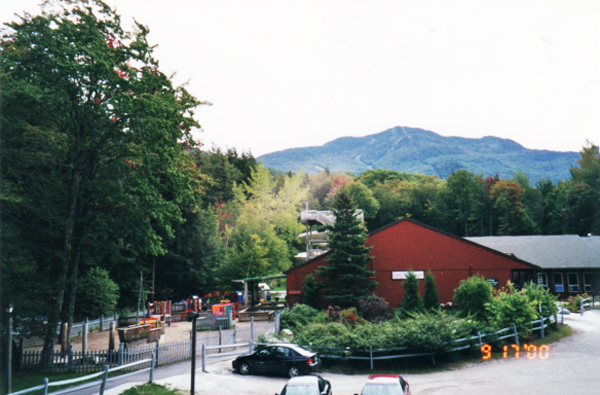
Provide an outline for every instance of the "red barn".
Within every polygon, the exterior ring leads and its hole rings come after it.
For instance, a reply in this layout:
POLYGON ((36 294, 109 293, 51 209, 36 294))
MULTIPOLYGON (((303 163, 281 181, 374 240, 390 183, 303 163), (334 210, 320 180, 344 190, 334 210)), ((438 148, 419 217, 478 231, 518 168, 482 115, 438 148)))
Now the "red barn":
MULTIPOLYGON (((373 279, 379 283, 375 293, 389 302, 391 309, 400 306, 404 293, 402 278, 411 269, 421 280, 427 271, 431 271, 434 276, 439 293, 441 304, 452 301, 454 289, 458 287, 461 280, 476 274, 482 275, 498 288, 506 285, 508 280, 519 283, 533 279, 535 270, 539 270, 538 266, 446 232, 411 219, 402 219, 369 233, 366 245, 373 247, 369 253, 373 258, 370 269, 375 272, 373 279)), ((326 253, 290 269, 286 272, 288 301, 291 306, 302 301, 301 292, 305 277, 312 273, 318 281, 323 281, 314 272, 321 266, 327 265, 326 253)), ((424 281, 420 281, 421 296, 424 291, 424 281)))

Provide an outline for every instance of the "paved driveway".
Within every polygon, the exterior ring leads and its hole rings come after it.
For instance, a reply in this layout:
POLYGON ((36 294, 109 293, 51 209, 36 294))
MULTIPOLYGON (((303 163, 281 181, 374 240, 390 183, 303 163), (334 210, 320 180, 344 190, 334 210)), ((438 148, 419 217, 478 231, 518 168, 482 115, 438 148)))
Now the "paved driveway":
MULTIPOLYGON (((565 323, 574 328, 575 334, 559 342, 550 345, 549 357, 545 359, 510 358, 475 364, 451 371, 425 374, 413 374, 405 375, 410 384, 413 395, 431 394, 464 395, 541 394, 547 395, 570 394, 583 395, 600 393, 600 310, 585 313, 583 317, 576 315, 565 316, 565 323)), ((272 395, 280 392, 288 379, 280 377, 248 376, 246 377, 230 372, 230 360, 211 364, 207 368, 211 373, 202 373, 198 368, 196 379, 196 393, 201 394, 267 394, 272 395)), ((331 381, 334 393, 340 395, 360 393, 368 375, 344 375, 324 373, 321 375, 331 381)), ((190 390, 190 376, 188 372, 157 380, 161 384, 167 384, 185 391, 190 390)), ((117 395, 132 384, 128 384, 108 390, 107 395, 117 395)))

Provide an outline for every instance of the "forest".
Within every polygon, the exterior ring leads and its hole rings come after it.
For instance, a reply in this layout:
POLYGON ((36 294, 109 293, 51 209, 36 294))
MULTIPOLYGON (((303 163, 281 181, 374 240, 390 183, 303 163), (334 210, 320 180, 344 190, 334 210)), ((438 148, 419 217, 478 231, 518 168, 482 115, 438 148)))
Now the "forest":
POLYGON ((326 171, 316 174, 269 171, 248 152, 239 152, 234 148, 205 147, 195 137, 201 128, 193 110, 211 103, 199 101, 182 87, 175 87, 159 67, 146 40, 148 29, 139 23, 133 33, 122 30, 117 13, 99 1, 71 3, 60 13, 29 16, 11 26, 13 33, 2 37, 1 48, 1 214, 1 305, 14 305, 18 330, 46 336, 48 348, 57 324, 136 308, 142 274, 143 299, 180 300, 194 294, 233 290, 237 285, 231 280, 282 273, 298 262, 293 257, 305 248, 297 236, 305 230, 298 217, 303 208, 327 210, 342 189, 363 212, 369 232, 406 216, 460 236, 600 233, 600 153, 592 142, 583 147, 570 179, 554 183, 548 179, 531 184, 527 175, 517 170, 511 178, 487 177, 457 168, 447 179, 380 169, 366 171, 359 175, 326 171))

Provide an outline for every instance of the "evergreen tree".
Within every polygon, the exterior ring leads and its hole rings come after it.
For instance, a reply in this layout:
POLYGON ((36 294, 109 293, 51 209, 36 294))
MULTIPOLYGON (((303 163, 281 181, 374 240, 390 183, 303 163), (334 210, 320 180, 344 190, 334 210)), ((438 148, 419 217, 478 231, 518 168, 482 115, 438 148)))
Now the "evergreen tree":
POLYGON ((421 312, 424 310, 424 306, 423 301, 419 293, 419 285, 418 280, 413 272, 409 271, 404 282, 403 287, 405 291, 405 294, 402 301, 401 306, 403 313, 417 312, 421 312))
POLYGON ((345 188, 337 193, 332 209, 336 219, 334 225, 328 227, 332 234, 330 245, 332 252, 327 259, 328 266, 321 267, 317 274, 327 280, 323 284, 325 297, 343 308, 356 306, 359 299, 364 298, 376 289, 377 283, 370 278, 374 272, 367 269, 367 265, 371 259, 367 255, 371 248, 365 246, 367 234, 364 224, 355 216, 356 208, 345 188))
POLYGON ((319 300, 319 285, 312 274, 308 274, 305 279, 302 289, 302 303, 316 309, 320 309, 319 300))
POLYGON ((430 270, 428 271, 425 277, 425 289, 424 296, 423 300, 425 309, 427 310, 438 309, 440 305, 439 296, 434 277, 430 270))

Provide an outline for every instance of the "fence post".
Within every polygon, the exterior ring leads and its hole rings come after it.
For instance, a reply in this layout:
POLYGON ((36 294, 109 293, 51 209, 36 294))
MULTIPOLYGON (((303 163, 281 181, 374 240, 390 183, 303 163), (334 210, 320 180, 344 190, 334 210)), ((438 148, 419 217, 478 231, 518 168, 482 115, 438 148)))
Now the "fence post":
POLYGON ((372 372, 374 368, 373 363, 373 354, 372 345, 369 346, 370 360, 370 364, 371 370, 372 372))
POLYGON ((584 309, 583 300, 582 298, 579 294, 578 296, 580 303, 580 314, 582 317, 584 313, 584 309))
POLYGON ((48 391, 48 389, 49 381, 47 377, 45 378, 44 379, 44 386, 42 394, 45 395, 47 395, 48 391))
POLYGON ((87 352, 87 345, 88 325, 88 319, 87 316, 83 325, 82 344, 82 356, 84 359, 87 352))
POLYGON ((251 317, 251 328, 250 337, 253 342, 254 339, 254 317, 251 317))
POLYGON ((483 354, 482 345, 483 347, 482 337, 480 331, 477 331, 477 333, 479 340, 479 347, 482 353, 482 356, 483 354))
POLYGON ((237 343, 236 334, 236 324, 233 324, 233 343, 235 344, 237 343))
MULTIPOLYGON (((150 373, 149 379, 149 383, 153 383, 154 369, 157 359, 157 355, 158 349, 156 348, 152 354, 152 359, 150 373)), ((102 395, 101 393, 100 395, 102 395)))
POLYGON ((103 395, 105 390, 106 383, 109 369, 109 365, 105 365, 104 373, 102 377, 102 381, 100 386, 99 395, 103 395))
MULTIPOLYGON (((222 344, 222 328, 223 327, 219 326, 219 346, 223 345, 222 344)), ((221 353, 222 351, 221 347, 220 349, 219 347, 218 353, 221 353)))
POLYGON ((515 342, 517 345, 518 346, 520 345, 519 342, 517 328, 515 324, 516 323, 512 323, 513 328, 514 332, 515 342))
POLYGON ((73 368, 73 346, 74 345, 70 344, 68 350, 68 371, 71 372, 73 368))
POLYGON ((206 372, 205 367, 205 363, 206 347, 204 342, 202 345, 202 371, 205 372, 206 372))
POLYGON ((124 343, 120 343, 119 347, 118 356, 118 364, 119 366, 123 365, 123 361, 124 347, 125 344, 124 343))
POLYGON ((312 352, 312 342, 309 342, 309 351, 312 352))
POLYGON ((103 331, 104 329, 104 320, 103 313, 100 318, 100 331, 103 331))
POLYGON ((156 366, 160 365, 159 364, 159 347, 160 349, 159 343, 159 339, 158 341, 157 339, 155 348, 156 356, 156 366))
POLYGON ((23 359, 24 349, 25 339, 22 337, 20 340, 20 359, 19 357, 20 362, 19 365, 21 370, 23 367, 23 359))
POLYGON ((250 338, 249 343, 249 353, 252 353, 252 341, 250 338))
POLYGON ((545 320, 543 316, 540 317, 541 329, 541 338, 543 339, 545 336, 545 331, 544 327, 545 323, 545 320))

